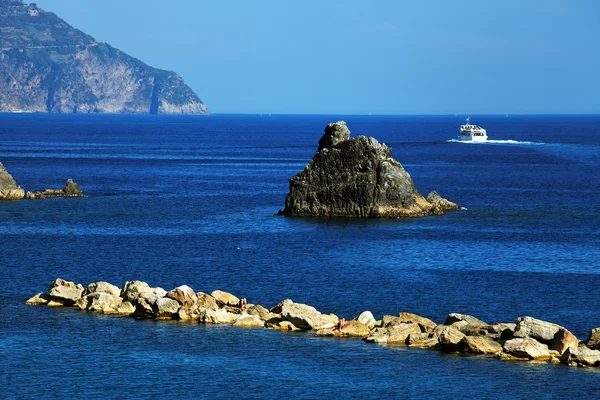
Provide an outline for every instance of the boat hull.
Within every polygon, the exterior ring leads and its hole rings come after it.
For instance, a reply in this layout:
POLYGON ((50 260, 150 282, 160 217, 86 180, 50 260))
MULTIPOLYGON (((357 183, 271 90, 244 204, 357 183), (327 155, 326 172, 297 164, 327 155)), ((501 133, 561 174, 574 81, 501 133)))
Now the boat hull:
POLYGON ((458 137, 458 141, 471 142, 486 142, 487 140, 487 136, 479 136, 463 135, 459 135, 458 137))

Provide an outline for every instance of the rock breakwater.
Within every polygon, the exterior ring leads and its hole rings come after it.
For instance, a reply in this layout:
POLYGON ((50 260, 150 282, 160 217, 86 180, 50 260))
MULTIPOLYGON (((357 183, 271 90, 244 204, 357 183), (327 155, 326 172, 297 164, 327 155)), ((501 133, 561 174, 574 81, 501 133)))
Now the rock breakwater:
POLYGON ((444 352, 495 357, 502 360, 557 363, 581 367, 600 367, 600 328, 593 329, 587 340, 581 341, 566 328, 553 323, 526 316, 517 318, 514 323, 487 323, 469 315, 454 313, 448 315, 443 324, 437 324, 431 320, 413 313, 401 312, 396 315, 385 315, 377 320, 369 310, 351 319, 323 313, 311 306, 287 299, 268 309, 260 304, 253 304, 228 292, 216 290, 209 294, 195 291, 187 285, 180 286, 168 291, 141 281, 127 281, 121 287, 105 282, 94 282, 85 287, 81 284, 56 278, 50 285, 47 292, 39 293, 25 302, 29 305, 45 305, 53 307, 74 307, 85 311, 134 317, 140 319, 174 320, 189 321, 207 324, 225 324, 243 328, 260 328, 287 331, 308 331, 320 337, 357 337, 368 343, 391 344, 434 349, 444 352))
POLYGON ((434 191, 425 199, 417 190, 410 176, 398 161, 391 157, 391 148, 371 137, 359 136, 355 138, 350 138, 350 131, 344 121, 327 124, 324 134, 319 141, 317 151, 304 170, 289 179, 290 190, 285 200, 285 208, 279 213, 290 216, 347 217, 358 218, 406 218, 442 214, 447 211, 458 210, 457 205, 441 197, 434 191))

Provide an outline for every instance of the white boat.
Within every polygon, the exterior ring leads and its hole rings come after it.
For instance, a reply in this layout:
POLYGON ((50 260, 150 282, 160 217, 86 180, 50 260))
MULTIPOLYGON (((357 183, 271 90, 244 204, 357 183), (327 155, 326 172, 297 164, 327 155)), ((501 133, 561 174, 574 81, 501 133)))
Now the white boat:
POLYGON ((487 134, 485 129, 481 127, 476 125, 470 124, 470 120, 468 117, 465 124, 461 125, 458 137, 458 141, 467 141, 482 142, 487 141, 487 134))

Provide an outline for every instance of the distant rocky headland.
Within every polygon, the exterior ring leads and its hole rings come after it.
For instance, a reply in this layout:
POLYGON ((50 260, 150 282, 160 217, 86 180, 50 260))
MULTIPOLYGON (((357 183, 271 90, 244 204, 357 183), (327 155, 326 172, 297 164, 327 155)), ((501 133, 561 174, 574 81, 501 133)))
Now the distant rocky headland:
POLYGON ((289 179, 290 190, 285 201, 285 208, 279 213, 292 216, 348 217, 357 218, 406 218, 430 215, 440 215, 447 211, 458 210, 457 205, 439 196, 434 190, 425 198, 417 191, 411 178, 399 162, 391 157, 391 148, 371 137, 360 136, 350 139, 350 132, 344 120, 326 125, 324 134, 319 141, 317 151, 305 169, 289 179))
POLYGON ((378 319, 369 311, 365 311, 356 317, 348 320, 333 314, 325 314, 310 306, 287 299, 268 309, 227 292, 216 290, 209 294, 195 291, 186 284, 167 291, 159 287, 152 287, 143 281, 127 281, 120 287, 103 281, 90 284, 86 287, 71 281, 56 279, 50 285, 47 292, 39 293, 25 302, 29 305, 45 305, 53 307, 76 307, 81 310, 106 314, 113 314, 147 319, 194 321, 207 324, 225 324, 243 328, 262 328, 286 331, 310 331, 320 337, 354 337, 362 339, 369 343, 392 344, 434 349, 448 353, 489 356, 504 360, 560 363, 582 367, 600 367, 600 328, 592 329, 587 340, 581 341, 567 329, 556 324, 526 316, 517 318, 514 323, 488 323, 469 315, 454 313, 448 314, 443 324, 438 325, 428 318, 407 312, 401 312, 396 315, 385 315, 378 319))
POLYGON ((46 189, 42 191, 27 192, 18 185, 17 184, 11 174, 10 175, 1 162, 0 165, 0 201, 6 201, 26 199, 41 199, 49 197, 84 197, 83 191, 79 185, 75 183, 72 179, 67 179, 64 189, 46 189))
POLYGON ((185 84, 180 76, 173 72, 153 68, 107 44, 98 42, 92 37, 72 27, 53 13, 42 10, 33 3, 29 5, 20 0, 0 0, 0 112, 96 113, 187 114, 209 114, 208 109, 193 90, 185 84))

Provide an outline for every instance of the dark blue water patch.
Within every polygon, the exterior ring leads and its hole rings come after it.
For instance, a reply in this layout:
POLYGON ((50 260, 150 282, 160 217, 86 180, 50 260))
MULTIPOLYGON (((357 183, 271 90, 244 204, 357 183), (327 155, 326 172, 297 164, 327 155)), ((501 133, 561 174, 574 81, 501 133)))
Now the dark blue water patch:
POLYGON ((3 362, 4 398, 24 398, 52 396, 70 397, 76 387, 78 397, 111 397, 116 393, 139 397, 158 397, 168 393, 185 393, 192 398, 228 398, 233 392, 245 398, 261 398, 267 395, 277 398, 291 396, 298 398, 333 397, 342 392, 344 397, 361 398, 365 396, 405 398, 419 397, 438 398, 458 397, 497 398, 541 398, 571 397, 588 398, 598 386, 596 372, 571 369, 567 367, 505 362, 481 357, 464 357, 396 346, 369 345, 359 340, 335 340, 316 338, 311 335, 207 326, 186 323, 140 322, 125 318, 97 316, 68 310, 49 310, 45 308, 28 308, 25 312, 30 321, 29 329, 14 329, 0 337, 3 362), (5 372, 24 369, 28 371, 18 376, 5 372), (40 377, 25 386, 21 383, 33 376, 40 377), (41 342, 35 332, 44 332, 45 340, 41 342), (28 348, 27 353, 11 351, 16 348, 28 348))
POLYGON ((465 312, 489 322, 510 321, 525 314, 564 325, 582 339, 599 324, 594 294, 599 285, 600 200, 595 194, 600 186, 599 116, 480 116, 472 120, 488 129, 489 138, 516 142, 475 145, 450 143, 464 117, 286 116, 215 116, 211 117, 0 115, 0 160, 25 189, 61 188, 68 177, 81 184, 89 197, 82 199, 55 199, 0 203, 0 240, 3 270, 0 316, 0 362, 7 366, 1 374, 4 398, 47 397, 47 393, 69 395, 77 385, 83 396, 106 397, 125 392, 132 397, 156 397, 167 392, 182 397, 332 397, 341 393, 346 397, 470 397, 521 398, 532 392, 538 398, 594 397, 597 374, 561 366, 514 364, 479 358, 466 358, 395 347, 369 346, 362 342, 317 339, 311 336, 185 324, 138 322, 125 318, 96 316, 67 310, 25 307, 22 303, 58 277, 86 284, 102 279, 119 285, 137 278, 168 290, 184 283, 199 291, 226 290, 269 308, 287 297, 351 319, 367 308, 378 316, 410 310, 442 323, 448 312, 465 312), (288 178, 303 169, 314 153, 325 124, 344 118, 354 135, 365 134, 392 145, 394 156, 405 166, 423 195, 434 189, 468 210, 438 216, 409 220, 367 221, 277 217, 288 191, 288 178), (220 378, 198 379, 208 372, 220 378))

